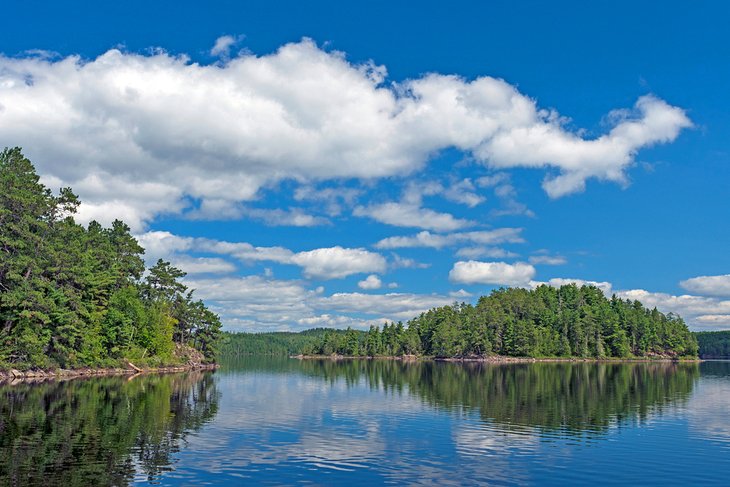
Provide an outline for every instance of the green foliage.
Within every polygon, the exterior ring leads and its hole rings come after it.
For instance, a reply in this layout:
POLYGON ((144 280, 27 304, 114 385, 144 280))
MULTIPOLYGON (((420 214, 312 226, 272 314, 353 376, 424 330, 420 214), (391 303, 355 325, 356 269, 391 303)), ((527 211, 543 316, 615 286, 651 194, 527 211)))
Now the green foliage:
POLYGON ((0 366, 49 368, 115 365, 123 358, 147 359, 163 363, 174 363, 175 343, 198 348, 208 362, 215 359, 221 323, 179 280, 186 274, 161 259, 141 281, 145 267, 141 256, 144 252, 126 224, 117 219, 109 229, 92 220, 86 228, 72 220, 80 201, 69 188, 63 188, 57 196, 40 183, 32 163, 16 148, 0 151, 0 366))
POLYGON ((495 290, 491 295, 480 298, 476 306, 456 303, 427 311, 405 324, 385 324, 382 329, 373 327, 352 343, 334 332, 324 334, 319 343, 307 349, 315 354, 329 355, 335 353, 345 355, 389 356, 412 354, 439 357, 479 357, 491 355, 530 357, 628 358, 635 357, 696 357, 698 352, 697 342, 681 318, 670 313, 666 315, 655 309, 649 310, 637 301, 621 300, 615 296, 608 300, 597 287, 570 284, 559 288, 543 286, 530 290, 516 288, 495 290))
POLYGON ((730 358, 730 331, 716 331, 714 332, 696 332, 695 335, 699 345, 699 355, 703 358, 730 358))
POLYGON ((224 332, 220 345, 220 356, 231 357, 249 355, 278 355, 285 356, 302 353, 313 354, 323 353, 321 347, 325 342, 332 343, 334 339, 338 345, 341 340, 350 343, 359 350, 364 347, 363 339, 366 333, 355 330, 335 330, 320 328, 315 328, 298 333, 292 332, 245 333, 224 332))

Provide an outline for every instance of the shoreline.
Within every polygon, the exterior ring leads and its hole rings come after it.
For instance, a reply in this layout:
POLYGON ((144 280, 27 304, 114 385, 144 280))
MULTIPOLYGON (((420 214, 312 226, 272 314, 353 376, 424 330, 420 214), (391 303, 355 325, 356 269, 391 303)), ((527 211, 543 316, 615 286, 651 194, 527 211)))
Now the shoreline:
POLYGON ((700 358, 680 358, 664 356, 648 357, 620 358, 561 357, 544 357, 540 358, 528 357, 495 356, 475 357, 439 357, 407 355, 403 356, 366 356, 320 355, 290 355, 289 358, 301 360, 329 360, 333 361, 346 360, 393 360, 407 362, 425 361, 438 362, 467 363, 491 363, 495 364, 518 363, 535 363, 539 362, 550 363, 681 363, 699 363, 705 361, 700 358))
POLYGON ((8 369, 0 370, 0 384, 8 383, 56 381, 95 377, 126 376, 133 377, 145 374, 161 374, 194 371, 214 370, 221 367, 217 364, 193 364, 146 368, 139 368, 130 363, 128 368, 90 368, 68 369, 38 370, 30 370, 22 371, 15 369, 8 369))

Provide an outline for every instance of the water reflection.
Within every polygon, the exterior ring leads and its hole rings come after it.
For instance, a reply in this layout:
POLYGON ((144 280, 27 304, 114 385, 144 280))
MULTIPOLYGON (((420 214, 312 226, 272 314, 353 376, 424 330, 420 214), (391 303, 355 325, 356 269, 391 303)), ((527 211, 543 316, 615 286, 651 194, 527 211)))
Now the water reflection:
POLYGON ((228 366, 241 372, 298 373, 323 380, 331 386, 340 383, 350 387, 366 384, 370 389, 399 394, 407 393, 429 405, 452 411, 475 410, 485 421, 496 422, 515 428, 522 426, 537 427, 544 431, 559 431, 566 434, 590 434, 603 432, 612 425, 628 422, 640 422, 668 407, 685 405, 700 374, 697 363, 542 363, 508 364, 421 362, 407 362, 383 360, 305 360, 301 362, 283 359, 248 357, 228 366))
POLYGON ((584 485, 600 478, 602 483, 633 484, 651 471, 651 484, 716 483, 730 473, 730 432, 724 424, 730 391, 730 364, 647 363, 628 364, 550 363, 500 365, 380 361, 298 361, 284 358, 250 357, 227 364, 213 375, 205 374, 111 378, 33 385, 0 386, 0 485, 116 485, 135 484, 188 485, 293 484, 340 485, 399 484, 584 485))
MULTIPOLYGON (((543 484, 585 484, 595 479, 597 464, 603 480, 627 483, 659 465, 682 448, 675 432, 650 447, 638 441, 610 450, 622 432, 648 431, 665 417, 674 428, 692 396, 700 375, 698 364, 644 363, 628 364, 550 363, 498 365, 383 361, 301 361, 250 356, 227 365, 219 375, 224 394, 221 414, 207 434, 204 447, 213 483, 222 484, 242 479, 263 484, 287 484, 305 482, 328 485, 373 483, 461 485, 468 484, 522 485, 537 481, 543 484)), ((175 479, 168 478, 170 485, 192 483, 203 466, 199 456, 192 453, 182 460, 190 469, 178 468, 175 479)), ((656 476, 667 481, 680 477, 672 469, 656 476)), ((683 465, 681 460, 667 465, 683 465)))
POLYGON ((211 373, 180 374, 139 376, 129 380, 125 377, 115 377, 80 379, 63 382, 27 383, 0 385, 0 479, 11 485, 124 485, 134 480, 153 479, 170 470, 173 457, 190 431, 197 430, 215 416, 218 407, 219 395, 211 373))

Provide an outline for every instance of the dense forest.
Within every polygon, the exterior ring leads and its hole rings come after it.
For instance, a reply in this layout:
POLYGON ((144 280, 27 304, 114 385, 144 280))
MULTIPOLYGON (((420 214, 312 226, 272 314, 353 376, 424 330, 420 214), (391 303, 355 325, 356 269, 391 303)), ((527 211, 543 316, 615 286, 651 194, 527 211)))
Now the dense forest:
MULTIPOLYGON (((259 333, 237 332, 223 332, 220 348, 220 356, 265 355, 291 355, 300 354, 305 350, 311 350, 319 345, 325 335, 334 334, 344 335, 349 331, 323 328, 316 328, 298 332, 263 332, 259 333)), ((358 334, 364 336, 365 332, 359 331, 350 331, 358 334)))
POLYGON ((544 285, 532 290, 518 288, 500 289, 480 298, 476 306, 462 303, 432 309, 405 323, 385 323, 382 329, 374 326, 365 333, 349 330, 344 333, 326 333, 315 346, 302 351, 309 354, 359 356, 377 356, 420 355, 438 357, 480 357, 492 355, 523 357, 593 357, 597 358, 666 357, 697 357, 698 342, 680 317, 645 308, 640 302, 620 299, 615 296, 608 300, 597 287, 570 284, 557 288, 544 285))
POLYGON ((181 281, 185 273, 162 260, 147 271, 141 256, 144 252, 125 223, 117 219, 108 229, 93 220, 85 227, 76 223, 73 217, 80 202, 70 188, 63 188, 57 196, 40 183, 34 167, 18 148, 0 151, 0 367, 73 368, 88 366, 118 366, 128 359, 145 366, 180 363, 193 357, 207 361, 214 361, 221 325, 218 316, 206 308, 181 281))
POLYGON ((714 332, 696 332, 695 335, 698 341, 699 347, 699 354, 701 358, 730 358, 730 331, 716 331, 714 332))

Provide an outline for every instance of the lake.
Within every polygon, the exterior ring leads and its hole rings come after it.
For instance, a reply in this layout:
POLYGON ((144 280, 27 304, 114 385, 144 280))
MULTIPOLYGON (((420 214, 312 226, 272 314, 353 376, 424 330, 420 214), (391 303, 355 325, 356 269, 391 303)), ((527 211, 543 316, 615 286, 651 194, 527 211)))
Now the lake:
POLYGON ((592 483, 624 485, 730 485, 730 362, 706 362, 699 364, 640 363, 600 363, 467 364, 362 360, 341 362, 264 357, 247 357, 225 363, 217 372, 80 379, 64 382, 0 384, 0 485, 173 485, 312 484, 316 485, 411 484, 469 485, 584 485, 592 483))

